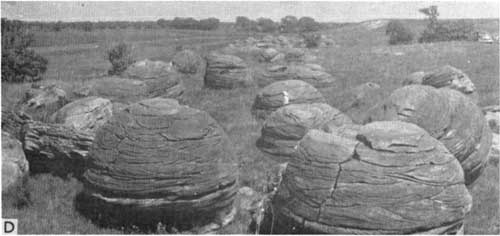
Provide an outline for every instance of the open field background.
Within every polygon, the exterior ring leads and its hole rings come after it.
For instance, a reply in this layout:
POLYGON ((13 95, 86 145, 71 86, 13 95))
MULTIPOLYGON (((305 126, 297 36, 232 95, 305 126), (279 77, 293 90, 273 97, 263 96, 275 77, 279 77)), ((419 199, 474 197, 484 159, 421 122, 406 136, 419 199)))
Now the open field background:
MULTIPOLYGON (((403 77, 415 71, 427 70, 448 64, 463 70, 471 78, 477 89, 481 106, 498 104, 500 99, 499 78, 499 45, 473 42, 450 42, 388 46, 384 28, 371 28, 361 24, 349 24, 345 26, 321 32, 334 40, 335 46, 313 51, 322 66, 337 79, 337 85, 327 88, 319 88, 332 106, 338 106, 346 89, 367 82, 375 82, 381 85, 387 95, 396 88, 400 87, 403 77)), ((115 42, 124 41, 132 45, 135 58, 170 61, 179 45, 192 48, 203 54, 224 46, 238 39, 248 38, 249 34, 236 32, 226 28, 217 31, 161 30, 111 30, 88 32, 65 32, 51 33, 41 32, 35 33, 35 50, 50 61, 43 84, 57 83, 67 90, 80 87, 88 80, 105 75, 111 66, 105 57, 107 48, 115 42)), ((260 135, 260 124, 251 117, 250 110, 258 89, 212 90, 204 88, 202 75, 184 77, 187 89, 180 102, 207 111, 220 123, 234 143, 235 152, 240 160, 240 182, 242 186, 249 186, 258 191, 263 191, 272 162, 255 147, 255 141, 260 135)), ((48 175, 38 175, 29 177, 28 186, 31 193, 32 205, 21 209, 13 208, 5 203, 2 207, 3 218, 19 218, 19 233, 112 233, 123 233, 123 230, 99 228, 74 210, 74 197, 83 186, 73 178, 63 179, 48 175)), ((483 175, 479 178, 472 191, 474 206, 466 222, 465 234, 500 234, 499 178, 498 158, 490 161, 483 175)), ((12 107, 20 100, 29 84, 2 84, 2 109, 12 107)), ((498 34, 498 20, 478 20, 475 27, 498 34)), ((224 230, 228 233, 246 233, 235 221, 224 230)), ((415 31, 421 31, 425 23, 418 21, 409 21, 415 31)))

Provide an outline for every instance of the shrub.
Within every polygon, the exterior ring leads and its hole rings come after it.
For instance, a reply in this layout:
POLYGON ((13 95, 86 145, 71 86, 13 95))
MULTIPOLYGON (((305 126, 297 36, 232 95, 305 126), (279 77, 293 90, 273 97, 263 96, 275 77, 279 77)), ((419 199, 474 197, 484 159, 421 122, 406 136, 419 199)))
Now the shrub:
POLYGON ((187 29, 208 30, 213 30, 217 28, 218 28, 220 21, 216 18, 212 18, 204 19, 199 21, 193 18, 184 18, 176 17, 170 22, 170 26, 176 29, 187 29))
POLYGON ((301 35, 304 40, 305 46, 308 48, 315 48, 319 46, 321 39, 321 35, 316 33, 303 33, 301 35))
POLYGON ((112 68, 108 72, 109 75, 118 75, 125 71, 129 65, 130 65, 135 62, 134 61, 131 54, 131 50, 129 46, 127 44, 123 43, 119 43, 119 44, 110 49, 107 53, 107 57, 111 64, 112 64, 112 68))
POLYGON ((252 21, 248 18, 243 16, 238 16, 236 19, 235 27, 238 29, 243 30, 250 30, 251 22, 252 21))
POLYGON ((31 49, 27 49, 33 43, 33 36, 25 32, 25 27, 23 23, 19 21, 11 21, 3 18, 1 22, 2 34, 2 41, 1 50, 2 48, 1 79, 2 82, 24 82, 37 81, 42 79, 41 75, 46 71, 48 62, 48 60, 37 54, 31 49))
POLYGON ((298 28, 300 32, 309 32, 318 31, 320 28, 320 24, 310 17, 301 17, 298 22, 298 28))
POLYGON ((390 36, 389 40, 389 44, 393 45, 398 44, 407 44, 413 41, 414 36, 410 29, 404 26, 402 22, 395 20, 388 22, 386 29, 386 35, 390 36))
POLYGON ((439 22, 437 18, 439 14, 437 10, 437 6, 430 6, 429 8, 425 8, 418 10, 422 13, 428 16, 429 22, 426 28, 422 33, 418 41, 421 43, 424 42, 452 41, 465 40, 474 40, 474 33, 475 31, 473 23, 471 21, 463 20, 444 22, 439 22))

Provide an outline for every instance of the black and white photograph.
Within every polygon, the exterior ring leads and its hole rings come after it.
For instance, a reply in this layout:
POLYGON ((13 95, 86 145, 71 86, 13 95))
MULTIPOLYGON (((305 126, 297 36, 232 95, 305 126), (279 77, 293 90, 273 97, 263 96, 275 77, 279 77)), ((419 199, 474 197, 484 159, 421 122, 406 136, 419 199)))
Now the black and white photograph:
POLYGON ((1 27, 1 229, 1 235, 160 234, 282 234, 398 235, 411 234, 500 235, 499 173, 500 141, 500 76, 499 41, 500 1, 89 1, 2 1, 0 5, 1 27))

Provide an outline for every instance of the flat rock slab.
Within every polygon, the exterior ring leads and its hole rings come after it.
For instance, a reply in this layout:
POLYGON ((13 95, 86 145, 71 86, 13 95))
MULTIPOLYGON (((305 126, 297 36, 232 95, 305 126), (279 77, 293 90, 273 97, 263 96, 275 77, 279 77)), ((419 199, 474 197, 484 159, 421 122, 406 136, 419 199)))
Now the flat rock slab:
POLYGON ((253 79, 249 70, 246 63, 240 58, 235 56, 229 55, 225 55, 217 53, 210 53, 206 58, 207 64, 206 73, 204 79, 204 83, 206 87, 218 89, 231 89, 241 87, 248 87, 253 85, 253 79))
POLYGON ((29 168, 29 164, 27 160, 23 151, 21 142, 10 135, 9 133, 2 131, 2 193, 7 193, 12 190, 17 186, 21 185, 24 177, 28 174, 29 168))
POLYGON ((331 86, 336 82, 336 79, 331 75, 324 71, 322 67, 318 65, 314 64, 291 64, 289 65, 277 65, 269 66, 262 68, 256 68, 254 72, 254 76, 256 81, 258 85, 262 87, 277 81, 286 80, 301 80, 306 82, 316 87, 331 86))
POLYGON ((85 98, 79 99, 67 104, 55 113, 51 119, 52 123, 58 123, 66 125, 85 132, 95 133, 96 130, 106 122, 109 120, 112 115, 112 110, 113 106, 110 100, 93 96, 85 98))
POLYGON ((157 79, 165 79, 171 76, 173 72, 171 63, 166 63, 162 61, 153 61, 147 59, 136 62, 128 67, 121 75, 126 78, 142 80, 157 79))
POLYGON ((488 160, 488 155, 491 145, 492 134, 487 122, 481 110, 475 103, 462 93, 452 89, 446 88, 437 89, 430 86, 416 85, 410 85, 395 90, 385 101, 371 109, 370 114, 367 118, 366 122, 388 120, 398 120, 416 124, 426 130, 431 136, 436 138, 441 141, 458 160, 461 163, 465 173, 466 184, 470 185, 479 177, 488 160))
POLYGON ((301 233, 312 234, 316 233, 337 234, 433 234, 454 233, 462 227, 464 218, 472 206, 472 198, 464 184, 464 176, 460 164, 441 142, 432 137, 424 130, 413 124, 393 121, 371 123, 353 130, 356 134, 354 138, 335 131, 329 133, 314 129, 310 130, 298 144, 296 157, 290 160, 283 176, 283 181, 273 202, 277 222, 274 233, 301 233))
POLYGON ((89 155, 89 166, 84 175, 85 188, 88 195, 115 206, 132 207, 139 210, 161 212, 172 217, 191 213, 203 215, 231 207, 237 188, 237 163, 231 150, 227 136, 223 130, 207 112, 181 105, 174 99, 155 98, 139 101, 114 114, 112 119, 98 130, 89 155))
POLYGON ((323 95, 315 88, 311 85, 301 80, 286 80, 273 83, 263 88, 256 96, 253 106, 253 113, 260 119, 264 119, 272 112, 281 107, 292 104, 321 103, 325 102, 323 95))

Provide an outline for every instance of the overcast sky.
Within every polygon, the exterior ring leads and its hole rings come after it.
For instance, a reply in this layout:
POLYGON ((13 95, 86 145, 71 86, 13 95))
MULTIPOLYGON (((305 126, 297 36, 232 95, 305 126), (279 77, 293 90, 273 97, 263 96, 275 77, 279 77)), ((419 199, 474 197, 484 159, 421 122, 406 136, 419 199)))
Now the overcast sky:
POLYGON ((234 21, 237 16, 246 16, 252 19, 260 17, 267 17, 277 21, 286 15, 305 16, 310 16, 319 21, 353 22, 381 18, 425 18, 417 9, 437 4, 440 18, 499 18, 499 1, 468 1, 437 1, 359 2, 320 2, 304 1, 286 2, 270 1, 262 2, 228 1, 218 2, 214 1, 170 2, 140 2, 136 1, 120 2, 109 2, 105 1, 93 2, 8 2, 1 1, 1 16, 11 19, 53 21, 78 21, 87 20, 91 21, 122 20, 132 21, 137 20, 156 20, 160 18, 169 19, 176 17, 193 17, 197 19, 212 17, 218 18, 222 21, 234 21))

